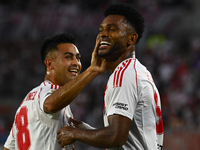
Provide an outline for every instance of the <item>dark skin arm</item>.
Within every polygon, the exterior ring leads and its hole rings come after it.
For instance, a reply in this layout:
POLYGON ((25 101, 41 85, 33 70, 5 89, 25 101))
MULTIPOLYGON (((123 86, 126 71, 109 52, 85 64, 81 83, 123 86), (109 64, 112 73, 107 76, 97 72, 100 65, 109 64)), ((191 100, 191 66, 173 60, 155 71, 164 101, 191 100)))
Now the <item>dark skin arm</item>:
POLYGON ((3 150, 10 150, 8 149, 4 147, 3 150))
POLYGON ((121 146, 127 141, 129 129, 130 129, 131 121, 129 118, 119 115, 112 115, 108 117, 109 126, 100 129, 94 130, 87 130, 70 127, 65 127, 61 129, 57 132, 57 136, 58 142, 62 148, 63 146, 76 142, 74 141, 79 141, 86 144, 96 147, 101 148, 117 147, 121 146))
POLYGON ((55 113, 65 107, 71 103, 78 94, 82 91, 85 86, 89 83, 97 76, 102 73, 104 73, 108 70, 106 61, 103 59, 98 57, 97 54, 97 50, 99 43, 98 41, 97 43, 94 50, 92 54, 91 64, 89 68, 77 77, 72 80, 66 84, 56 91, 45 100, 43 108, 46 113, 55 113))

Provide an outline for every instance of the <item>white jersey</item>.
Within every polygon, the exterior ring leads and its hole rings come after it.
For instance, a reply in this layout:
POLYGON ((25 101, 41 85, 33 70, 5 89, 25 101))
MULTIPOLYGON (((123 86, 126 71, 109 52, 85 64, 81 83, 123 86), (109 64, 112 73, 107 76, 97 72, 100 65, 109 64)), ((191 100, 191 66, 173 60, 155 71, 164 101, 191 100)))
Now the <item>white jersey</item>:
POLYGON ((118 114, 126 117, 132 120, 129 132, 128 139, 122 147, 118 148, 108 149, 111 150, 161 150, 163 143, 163 124, 161 112, 161 108, 160 97, 157 89, 154 83, 150 73, 137 59, 127 59, 119 64, 118 66, 109 78, 105 92, 104 98, 105 102, 104 107, 104 125, 108 127, 108 116, 115 114, 118 114))
POLYGON ((51 95, 54 91, 61 87, 57 85, 53 85, 50 81, 44 81, 41 85, 35 88, 29 92, 18 109, 16 113, 14 123, 7 140, 4 146, 5 147, 11 150, 73 150, 73 145, 69 145, 64 148, 61 148, 57 141, 57 131, 64 126, 69 123, 69 117, 73 117, 69 105, 56 113, 52 114, 46 114, 43 109, 43 105, 46 98, 51 95))

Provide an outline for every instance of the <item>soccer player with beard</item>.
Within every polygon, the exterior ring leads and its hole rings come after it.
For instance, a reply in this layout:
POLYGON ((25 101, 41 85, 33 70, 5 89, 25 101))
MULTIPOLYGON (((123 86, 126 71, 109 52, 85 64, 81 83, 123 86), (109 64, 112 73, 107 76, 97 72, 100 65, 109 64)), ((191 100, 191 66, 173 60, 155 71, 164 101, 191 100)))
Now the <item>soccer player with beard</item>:
POLYGON ((79 141, 92 146, 101 148, 105 148, 108 150, 161 150, 163 145, 163 123, 161 111, 161 105, 159 93, 149 71, 135 58, 135 46, 141 38, 144 30, 144 20, 142 15, 132 5, 126 3, 122 3, 109 6, 104 13, 105 17, 99 28, 99 33, 97 37, 97 42, 101 43, 98 48, 98 55, 106 60, 109 68, 112 73, 109 78, 105 91, 104 102, 104 127, 99 129, 84 128, 84 123, 73 119, 71 119, 77 128, 69 127, 65 127, 58 131, 58 143, 62 146, 70 144, 76 141, 79 141))

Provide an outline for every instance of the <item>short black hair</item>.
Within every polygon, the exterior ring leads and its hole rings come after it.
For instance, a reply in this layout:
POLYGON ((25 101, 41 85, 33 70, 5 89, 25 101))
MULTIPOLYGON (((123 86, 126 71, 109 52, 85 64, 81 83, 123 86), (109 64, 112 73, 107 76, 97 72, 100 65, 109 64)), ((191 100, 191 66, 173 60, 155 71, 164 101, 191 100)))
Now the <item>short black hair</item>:
POLYGON ((106 8, 106 10, 104 12, 104 16, 107 17, 109 15, 120 15, 124 16, 130 25, 131 25, 135 28, 137 35, 138 33, 138 38, 136 42, 137 44, 141 38, 144 31, 145 26, 144 23, 144 19, 141 13, 132 5, 128 3, 122 3, 122 2, 120 3, 112 4, 106 8))
POLYGON ((57 49, 57 47, 59 44, 66 43, 70 43, 75 44, 75 39, 73 35, 69 33, 58 33, 60 34, 56 34, 48 37, 44 39, 43 43, 41 47, 40 51, 42 62, 44 62, 46 58, 46 57, 50 51, 57 49))

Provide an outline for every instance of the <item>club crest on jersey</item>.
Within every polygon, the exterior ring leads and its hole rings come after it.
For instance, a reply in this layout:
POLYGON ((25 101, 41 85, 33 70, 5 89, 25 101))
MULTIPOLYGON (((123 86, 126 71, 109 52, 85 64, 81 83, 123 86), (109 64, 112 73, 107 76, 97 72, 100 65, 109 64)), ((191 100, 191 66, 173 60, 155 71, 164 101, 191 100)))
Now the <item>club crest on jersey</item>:
POLYGON ((57 90, 51 89, 50 92, 49 92, 44 96, 50 95, 57 90))
POLYGON ((52 93, 56 91, 57 90, 51 89, 50 93, 51 92, 52 93))
POLYGON ((118 109, 128 110, 128 106, 127 108, 128 104, 116 102, 116 103, 113 104, 114 107, 118 109))

